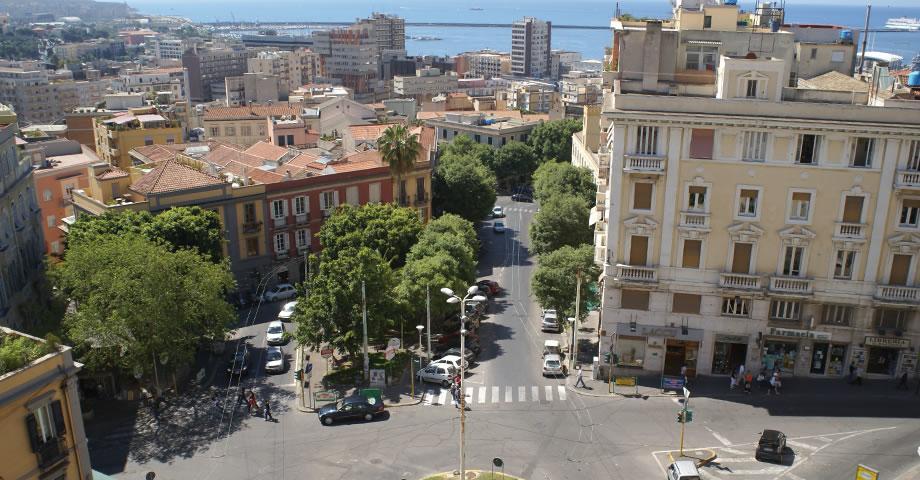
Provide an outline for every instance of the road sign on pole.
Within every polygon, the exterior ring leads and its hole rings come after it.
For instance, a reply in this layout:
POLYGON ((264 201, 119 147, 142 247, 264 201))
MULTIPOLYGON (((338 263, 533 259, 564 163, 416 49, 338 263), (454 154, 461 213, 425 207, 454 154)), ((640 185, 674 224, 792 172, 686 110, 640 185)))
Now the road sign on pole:
POLYGON ((879 476, 879 471, 858 463, 856 471, 856 480, 878 480, 879 476))
POLYGON ((334 352, 333 348, 329 347, 325 348, 323 348, 320 353, 323 358, 329 358, 333 356, 333 352, 334 352))

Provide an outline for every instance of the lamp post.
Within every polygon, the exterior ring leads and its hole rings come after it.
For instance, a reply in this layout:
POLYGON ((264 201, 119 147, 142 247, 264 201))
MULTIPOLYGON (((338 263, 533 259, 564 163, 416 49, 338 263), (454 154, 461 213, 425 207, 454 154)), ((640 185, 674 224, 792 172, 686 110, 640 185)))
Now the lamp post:
POLYGON ((576 335, 575 331, 576 319, 575 317, 568 317, 567 320, 570 324, 570 327, 572 331, 571 343, 570 350, 569 369, 574 372, 575 367, 576 345, 576 335))
MULTIPOLYGON (((414 398, 415 394, 414 385, 415 377, 415 373, 412 368, 413 361, 410 357, 410 364, 411 386, 411 394, 414 398)), ((421 325, 417 325, 416 328, 419 334, 419 349, 421 350, 422 346, 422 332, 425 326, 421 325)), ((421 371, 421 351, 418 355, 419 361, 419 368, 421 371)))
MULTIPOLYGON (((465 328, 466 312, 465 305, 467 301, 471 299, 477 302, 485 301, 486 297, 478 294, 478 287, 474 285, 467 288, 467 294, 462 298, 458 296, 449 288, 441 288, 440 291, 444 294, 448 296, 447 302, 451 304, 460 304, 461 314, 460 319, 461 323, 460 328, 460 378, 462 383, 465 377, 465 337, 467 333, 465 328)), ((462 390, 459 393, 460 403, 460 478, 465 480, 465 395, 462 390)))

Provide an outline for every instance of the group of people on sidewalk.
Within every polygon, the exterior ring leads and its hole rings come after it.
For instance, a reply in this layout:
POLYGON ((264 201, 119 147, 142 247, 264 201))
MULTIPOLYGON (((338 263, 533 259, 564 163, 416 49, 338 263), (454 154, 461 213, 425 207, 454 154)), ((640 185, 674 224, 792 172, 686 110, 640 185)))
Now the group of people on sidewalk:
MULTIPOLYGON (((756 375, 756 381, 768 395, 773 394, 779 395, 782 384, 781 375, 781 370, 778 365, 775 365, 772 373, 765 367, 756 375)), ((753 388, 755 378, 752 372, 747 370, 742 363, 737 369, 733 369, 730 378, 730 391, 740 387, 744 388, 745 393, 750 394, 753 388)))

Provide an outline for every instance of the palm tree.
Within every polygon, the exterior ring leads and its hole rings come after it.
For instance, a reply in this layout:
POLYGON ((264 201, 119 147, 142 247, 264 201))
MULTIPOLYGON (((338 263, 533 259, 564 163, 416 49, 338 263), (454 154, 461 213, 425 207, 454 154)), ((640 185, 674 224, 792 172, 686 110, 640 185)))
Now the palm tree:
POLYGON ((411 171, 421 150, 421 146, 418 140, 418 135, 410 134, 407 126, 400 124, 388 127, 378 141, 378 149, 384 162, 388 164, 392 175, 396 177, 399 203, 404 203, 405 195, 405 189, 402 184, 402 176, 411 171))

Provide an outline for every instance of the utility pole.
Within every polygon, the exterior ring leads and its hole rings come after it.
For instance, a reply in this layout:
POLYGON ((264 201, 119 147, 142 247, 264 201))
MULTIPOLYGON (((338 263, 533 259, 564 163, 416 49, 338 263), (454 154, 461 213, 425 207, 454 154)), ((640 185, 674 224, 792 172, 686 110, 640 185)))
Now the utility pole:
POLYGON ((863 74, 865 58, 865 56, 867 45, 869 25, 871 10, 871 2, 867 1, 867 6, 865 22, 865 27, 864 25, 862 44, 859 68, 858 72, 860 76, 863 74))
POLYGON ((426 318, 427 326, 426 324, 427 332, 427 357, 428 363, 430 363, 432 354, 431 343, 431 323, 430 300, 430 284, 426 288, 426 318))
POLYGON ((363 280, 361 284, 362 302, 362 318, 363 340, 363 352, 364 356, 363 361, 363 366, 364 380, 367 381, 369 377, 369 360, 368 349, 367 326, 367 309, 366 304, 365 283, 363 280))
POLYGON ((580 308, 580 300, 581 278, 581 271, 579 270, 576 274, 577 283, 576 284, 576 292, 575 315, 575 320, 573 323, 573 336, 572 359, 572 369, 574 369, 577 361, 577 351, 578 349, 577 336, 580 308))

